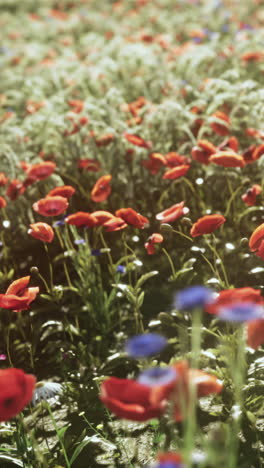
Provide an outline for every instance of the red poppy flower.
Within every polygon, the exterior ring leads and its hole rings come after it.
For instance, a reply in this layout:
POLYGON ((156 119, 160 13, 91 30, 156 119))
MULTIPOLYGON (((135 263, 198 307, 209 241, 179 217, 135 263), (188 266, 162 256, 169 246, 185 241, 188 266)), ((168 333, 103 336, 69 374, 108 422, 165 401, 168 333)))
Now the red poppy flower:
POLYGON ((209 162, 209 157, 216 152, 217 148, 211 143, 207 140, 198 140, 197 142, 197 146, 193 147, 191 152, 192 156, 192 158, 201 163, 204 164, 208 165, 210 161, 209 162))
POLYGON ((180 166, 188 164, 191 161, 186 156, 178 154, 179 153, 174 152, 170 152, 165 155, 166 165, 168 167, 173 168, 177 166, 180 166))
POLYGON ((105 227, 107 232, 112 232, 124 229, 125 228, 128 226, 127 224, 122 218, 114 216, 114 217, 105 222, 104 223, 104 227, 105 227))
POLYGON ((67 199, 71 198, 75 192, 76 191, 74 187, 66 185, 65 186, 57 187, 51 190, 50 191, 47 195, 47 197, 54 196, 59 196, 63 197, 67 199))
POLYGON ((256 349, 261 345, 264 343, 264 320, 261 319, 259 320, 250 321, 247 325, 247 342, 250 347, 254 349, 256 349))
POLYGON ((146 421, 153 418, 159 417, 164 412, 165 406, 163 401, 159 402, 156 404, 151 404, 150 399, 152 390, 151 387, 141 384, 133 380, 125 379, 121 379, 114 377, 110 377, 104 381, 101 387, 101 393, 100 398, 104 405, 120 418, 123 418, 134 421, 146 421))
POLYGON ((216 376, 208 374, 201 370, 189 368, 187 361, 181 361, 173 366, 177 373, 177 377, 174 383, 165 386, 153 387, 150 399, 152 404, 156 405, 162 401, 171 400, 174 404, 173 413, 174 411, 174 419, 178 422, 183 420, 188 411, 190 398, 190 390, 194 385, 196 388, 196 394, 197 398, 214 393, 220 393, 223 387, 222 383, 218 380, 216 376))
POLYGON ((222 166, 225 167, 244 167, 245 165, 245 161, 242 155, 239 155, 232 151, 221 151, 219 152, 214 154, 210 156, 209 161, 222 166))
POLYGON ((214 132, 222 136, 228 135, 230 132, 230 120, 226 113, 220 111, 216 111, 212 116, 211 120, 213 120, 210 125, 214 132))
POLYGON ((146 243, 144 244, 145 248, 146 249, 148 254, 151 255, 156 253, 155 248, 155 244, 162 243, 163 241, 163 237, 161 234, 157 233, 153 233, 148 239, 146 243))
POLYGON ((181 202, 176 204, 167 209, 162 212, 161 212, 156 215, 156 219, 160 221, 162 223, 170 223, 176 220, 180 217, 185 215, 189 213, 189 208, 185 207, 184 206, 185 202, 183 201, 181 202))
POLYGON ((162 453, 158 454, 157 458, 159 462, 159 463, 163 464, 164 462, 164 467, 166 468, 166 465, 173 467, 173 464, 182 462, 182 458, 180 454, 167 452, 169 453, 162 453))
POLYGON ((264 153, 264 142, 263 144, 256 146, 253 152, 252 157, 254 161, 260 158, 264 153))
POLYGON ((254 152, 257 147, 258 146, 254 144, 252 145, 251 145, 242 152, 242 155, 244 159, 246 164, 250 164, 255 162, 255 159, 253 157, 254 152))
POLYGON ((122 219, 128 224, 140 229, 143 229, 149 225, 149 222, 147 218, 138 213, 134 210, 131 208, 122 208, 118 210, 115 213, 116 216, 122 219))
POLYGON ((245 53, 240 57, 242 61, 246 62, 244 63, 250 62, 254 62, 262 60, 264 57, 264 56, 263 52, 259 51, 255 51, 253 52, 249 52, 245 53))
POLYGON ((0 294, 0 307, 7 309, 11 309, 16 312, 28 309, 30 304, 35 298, 39 291, 38 287, 28 287, 29 282, 30 280, 30 276, 26 276, 19 279, 11 283, 11 284, 6 291, 5 294, 0 294))
POLYGON ((96 218, 97 222, 97 225, 103 225, 108 221, 116 217, 111 213, 107 211, 101 210, 99 210, 92 213, 92 215, 96 218))
POLYGON ((38 223, 30 224, 30 229, 28 230, 28 234, 36 239, 41 240, 41 241, 51 243, 54 237, 54 232, 51 226, 45 223, 39 222, 38 223))
POLYGON ((151 153, 148 160, 143 160, 141 163, 145 168, 149 170, 149 172, 153 175, 157 174, 162 166, 166 165, 166 160, 164 156, 162 154, 158 153, 151 153))
POLYGON ((2 197, 0 195, 0 208, 5 208, 7 204, 6 200, 2 197))
POLYGON ((0 386, 1 390, 0 399, 0 422, 7 421, 15 416, 22 411, 27 404, 32 400, 33 392, 35 386, 36 380, 34 376, 29 374, 24 373, 24 371, 20 369, 12 368, 6 369, 0 369, 0 386))
POLYGON ((76 213, 68 216, 65 220, 66 223, 72 225, 79 227, 91 227, 96 226, 98 222, 96 217, 92 214, 91 214, 84 212, 78 212, 76 213))
POLYGON ((96 146, 100 147, 102 146, 106 146, 112 142, 114 140, 115 136, 114 134, 105 134, 107 135, 103 135, 95 140, 96 146))
POLYGON ((112 175, 105 175, 101 177, 100 177, 95 184, 91 192, 91 199, 95 202, 101 202, 106 200, 109 196, 111 192, 111 188, 110 183, 112 179, 112 175))
POLYGON ((139 136, 134 134, 126 133, 124 133, 124 136, 128 142, 136 146, 142 147, 147 149, 151 149, 152 145, 152 143, 143 139, 139 136))
POLYGON ((13 179, 9 184, 6 191, 6 194, 10 200, 14 201, 15 200, 22 194, 25 192, 25 188, 20 180, 16 179, 13 179))
POLYGON ((69 106, 72 108, 72 112, 77 113, 81 113, 84 108, 85 104, 84 101, 76 99, 73 99, 68 101, 69 106))
POLYGON ((97 172, 101 169, 101 165, 100 162, 94 159, 90 159, 88 158, 86 159, 80 159, 78 162, 78 168, 83 169, 87 171, 93 172, 97 172))
POLYGON ((162 178, 165 179, 171 179, 173 180, 180 177, 185 175, 190 168, 190 165, 179 165, 181 166, 177 166, 165 172, 162 178))
POLYGON ((45 198, 41 199, 33 204, 33 209, 37 212, 43 216, 57 216, 65 212, 65 211, 68 207, 68 201, 66 198, 59 196, 48 196, 45 198))
MULTIPOLYGON (((239 143, 237 138, 233 136, 231 136, 223 141, 217 148, 221 151, 227 149, 231 149, 235 152, 237 152, 239 148, 239 143)), ((216 151, 213 152, 216 153, 216 151)))
POLYGON ((206 215, 198 219, 193 225, 191 229, 190 233, 192 237, 196 237, 204 234, 208 234, 213 232, 223 224, 226 220, 223 215, 216 214, 212 214, 214 215, 206 215))
POLYGON ((53 173, 56 168, 56 164, 50 161, 47 161, 32 165, 27 169, 26 173, 28 177, 34 180, 42 180, 48 177, 53 173))
POLYGON ((249 206, 254 206, 256 203, 257 196, 261 193, 262 190, 260 185, 256 184, 253 185, 253 186, 246 191, 246 193, 241 196, 243 202, 249 206))
POLYGON ((219 309, 224 306, 228 306, 237 303, 250 302, 248 303, 264 304, 264 299, 261 295, 261 291, 250 287, 244 287, 242 288, 234 288, 220 291, 220 292, 216 299, 213 303, 206 305, 206 312, 213 314, 218 314, 219 309))
POLYGON ((5 174, 4 172, 0 172, 0 186, 4 186, 8 183, 8 179, 5 174))
POLYGON ((255 229, 251 236, 249 240, 249 246, 251 251, 255 251, 259 249, 260 245, 264 239, 264 223, 263 223, 255 229))

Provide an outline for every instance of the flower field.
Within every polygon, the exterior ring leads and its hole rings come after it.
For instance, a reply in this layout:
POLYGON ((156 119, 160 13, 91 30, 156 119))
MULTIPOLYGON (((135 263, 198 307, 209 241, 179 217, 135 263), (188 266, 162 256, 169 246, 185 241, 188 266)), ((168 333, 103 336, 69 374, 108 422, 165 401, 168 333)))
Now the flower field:
POLYGON ((0 256, 0 467, 51 468, 223 468, 264 468, 264 182, 264 5, 262 0, 47 0, 0 0, 0 256))

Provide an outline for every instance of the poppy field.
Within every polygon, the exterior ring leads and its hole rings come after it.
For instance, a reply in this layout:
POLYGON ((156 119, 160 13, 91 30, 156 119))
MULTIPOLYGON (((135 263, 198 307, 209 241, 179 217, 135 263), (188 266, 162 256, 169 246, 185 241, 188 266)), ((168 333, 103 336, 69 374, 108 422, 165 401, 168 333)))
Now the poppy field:
POLYGON ((264 5, 262 0, 48 0, 1 0, 0 9, 0 334, 0 467, 51 468, 235 468, 264 468, 264 181, 264 5))

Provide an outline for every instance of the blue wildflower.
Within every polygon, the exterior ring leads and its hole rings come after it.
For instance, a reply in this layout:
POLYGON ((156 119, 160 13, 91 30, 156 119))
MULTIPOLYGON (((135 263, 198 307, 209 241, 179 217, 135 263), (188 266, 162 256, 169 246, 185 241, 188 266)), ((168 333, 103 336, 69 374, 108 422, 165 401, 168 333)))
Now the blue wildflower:
POLYGON ((176 380, 177 376, 177 372, 174 368, 170 367, 155 367, 148 369, 139 374, 137 381, 142 384, 149 386, 156 386, 165 385, 170 383, 176 380))
POLYGON ((81 238, 80 239, 76 239, 74 240, 74 244, 78 245, 83 244, 85 243, 85 239, 81 238))
POLYGON ((126 269, 125 266, 121 265, 118 265, 116 268, 116 270, 117 272, 122 274, 126 273, 126 269))
POLYGON ((101 250, 99 249, 91 249, 91 255, 94 256, 100 256, 101 254, 101 250))
POLYGON ((154 333, 145 334, 137 335, 127 340, 126 344, 125 349, 128 355, 135 358, 142 358, 154 355, 158 353, 167 345, 167 341, 165 337, 161 335, 154 333))
POLYGON ((212 290, 204 286, 193 286, 184 289, 177 294, 174 303, 175 308, 179 310, 189 310, 198 307, 202 307, 213 302, 215 294, 212 290))
POLYGON ((222 320, 225 320, 233 322, 242 322, 254 320, 259 319, 264 319, 264 308, 256 303, 246 302, 240 302, 226 306, 220 307, 218 311, 217 317, 222 320))

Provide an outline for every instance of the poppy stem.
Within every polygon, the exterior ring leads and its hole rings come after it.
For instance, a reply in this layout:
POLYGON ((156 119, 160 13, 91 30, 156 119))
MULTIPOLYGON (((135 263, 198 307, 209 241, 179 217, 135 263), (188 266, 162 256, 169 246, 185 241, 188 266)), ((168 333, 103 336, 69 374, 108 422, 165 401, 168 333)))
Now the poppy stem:
MULTIPOLYGON (((226 288, 230 288, 229 282, 228 280, 226 271, 222 259, 218 253, 218 252, 215 246, 213 246, 206 238, 206 242, 211 251, 213 252, 219 261, 222 271, 224 278, 225 286, 226 288)), ((213 238, 215 244, 216 243, 216 239, 213 234, 213 238)))
POLYGON ((165 248, 162 248, 162 250, 166 256, 169 262, 172 272, 172 279, 176 279, 177 277, 177 275, 171 258, 169 254, 165 248))
POLYGON ((106 251, 110 265, 110 268, 109 268, 112 275, 114 275, 114 271, 115 271, 114 265, 111 253, 111 248, 110 250, 105 240, 101 229, 99 235, 101 240, 101 241, 103 245, 106 250, 106 251))
POLYGON ((44 243, 44 247, 47 255, 49 267, 50 281, 50 291, 52 292, 54 287, 53 280, 53 272, 52 265, 49 253, 48 248, 46 244, 47 243, 44 243))
MULTIPOLYGON (((73 288, 73 286, 70 277, 67 265, 65 259, 63 259, 63 265, 65 274, 68 284, 69 287, 72 288, 73 288)), ((62 249, 63 251, 65 247, 65 246, 58 228, 56 228, 56 232, 60 245, 62 249)))

